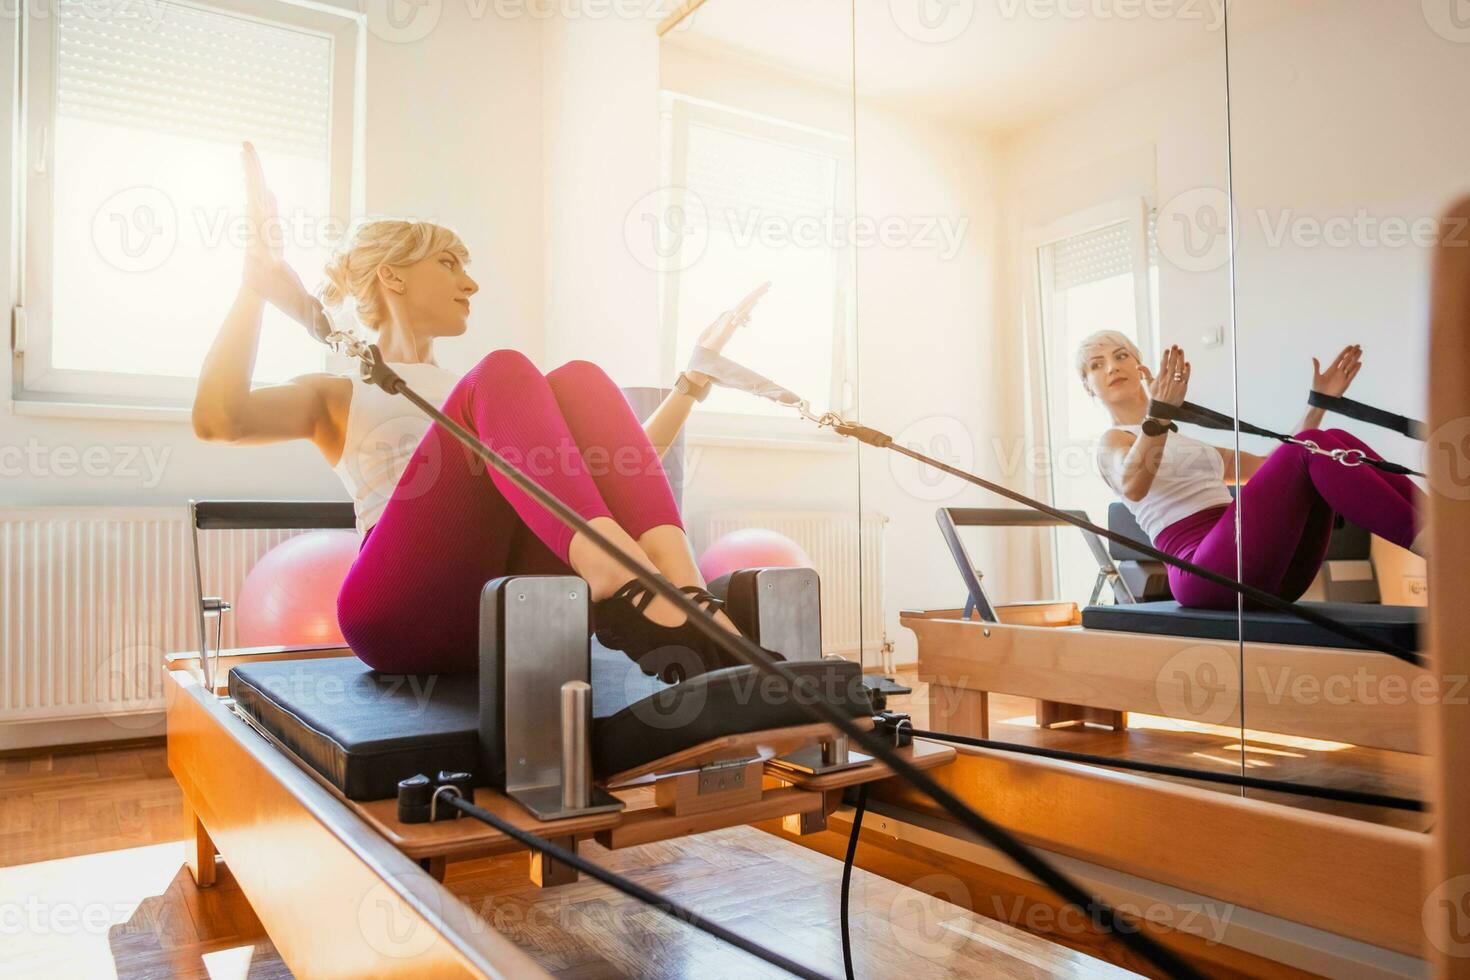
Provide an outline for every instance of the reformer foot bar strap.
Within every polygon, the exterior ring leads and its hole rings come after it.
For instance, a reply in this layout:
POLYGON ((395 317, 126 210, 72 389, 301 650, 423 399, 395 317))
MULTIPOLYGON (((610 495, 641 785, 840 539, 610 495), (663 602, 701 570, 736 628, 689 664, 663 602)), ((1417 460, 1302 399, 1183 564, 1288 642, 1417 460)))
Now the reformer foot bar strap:
POLYGON ((485 463, 572 530, 583 535, 597 549, 615 560, 634 578, 682 611, 698 631, 729 655, 773 677, 816 719, 830 724, 861 749, 878 760, 991 845, 1067 903, 1095 917, 1101 929, 1169 977, 1199 978, 1203 975, 1179 955, 1120 918, 1112 908, 1089 893, 1003 827, 986 818, 900 754, 887 741, 866 730, 822 700, 807 678, 796 678, 746 637, 730 632, 660 573, 652 572, 623 551, 564 502, 485 445, 479 438, 417 393, 385 363, 379 350, 348 334, 334 331, 325 340, 333 349, 360 362, 364 380, 410 401, 485 463))

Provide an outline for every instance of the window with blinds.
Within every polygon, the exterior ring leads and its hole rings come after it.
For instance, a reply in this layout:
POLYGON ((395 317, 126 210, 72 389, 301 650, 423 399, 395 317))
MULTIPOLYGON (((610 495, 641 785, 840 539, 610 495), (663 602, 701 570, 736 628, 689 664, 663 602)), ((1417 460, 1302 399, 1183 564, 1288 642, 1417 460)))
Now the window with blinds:
MULTIPOLYGON (((347 17, 268 0, 232 0, 229 10, 158 0, 137 4, 58 0, 49 16, 27 19, 28 86, 27 273, 24 291, 24 387, 27 398, 151 404, 186 404, 222 311, 237 288, 247 232, 239 145, 249 140, 260 154, 282 218, 286 258, 312 285, 343 222, 333 217, 333 201, 345 202, 351 162, 332 148, 349 145, 356 24, 347 17)), ((323 351, 275 311, 268 311, 254 380, 268 382, 323 368, 323 351)))
MULTIPOLYGON (((665 141, 672 149, 667 177, 671 186, 685 189, 697 205, 683 209, 695 234, 684 236, 697 252, 676 263, 660 294, 672 374, 686 364, 701 331, 719 314, 765 281, 772 284, 749 323, 735 334, 726 352, 783 385, 828 404, 845 405, 852 320, 851 273, 853 254, 847 222, 852 215, 851 142, 833 135, 665 93, 665 141)), ((707 414, 697 424, 729 434, 772 431, 773 426, 793 421, 790 411, 760 399, 716 388, 705 403, 707 414), (751 416, 770 416, 752 430, 751 416)))
POLYGON ((1129 238, 1131 225, 1123 221, 1097 230, 1067 238, 1052 246, 1053 285, 1056 290, 1065 290, 1118 276, 1132 274, 1133 261, 1129 238))
POLYGON ((152 133, 234 144, 249 138, 262 150, 275 150, 310 159, 325 160, 328 152, 332 47, 330 38, 240 17, 159 0, 144 4, 99 4, 85 0, 60 0, 57 9, 57 116, 152 133))

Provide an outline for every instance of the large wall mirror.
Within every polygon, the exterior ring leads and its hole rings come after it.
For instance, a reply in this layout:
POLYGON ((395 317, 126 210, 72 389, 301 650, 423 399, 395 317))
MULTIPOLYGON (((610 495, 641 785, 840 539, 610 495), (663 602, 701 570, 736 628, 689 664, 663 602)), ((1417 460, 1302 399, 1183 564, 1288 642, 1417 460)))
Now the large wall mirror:
MULTIPOLYGON (((1470 89, 1464 27, 1435 19, 1454 5, 1355 2, 1276 4, 1251 0, 1230 5, 1230 88, 1238 411, 1241 420, 1290 434, 1305 423, 1324 449, 1361 449, 1412 470, 1426 470, 1423 443, 1395 429, 1334 410, 1309 415, 1308 392, 1313 386, 1407 419, 1423 420, 1427 409, 1429 256, 1441 231, 1470 245, 1466 231, 1439 227, 1438 215, 1470 186, 1470 138, 1456 94, 1470 89)), ((1412 650, 1415 616, 1429 601, 1424 559, 1409 549, 1422 514, 1424 480, 1363 465, 1348 467, 1313 452, 1301 467, 1262 469, 1241 508, 1242 549, 1248 560, 1275 561, 1271 538, 1296 537, 1293 561, 1280 567, 1284 590, 1385 624, 1374 633, 1412 650)), ((1326 719, 1310 739, 1268 745, 1251 732, 1244 749, 1253 770, 1315 784, 1423 798, 1420 718, 1433 702, 1421 671, 1385 654, 1359 654, 1328 670, 1309 673, 1264 648, 1245 646, 1245 681, 1304 718, 1326 719)), ((1412 827, 1428 827, 1425 815, 1362 807, 1358 815, 1412 827)), ((1261 437, 1242 436, 1242 451, 1268 456, 1278 443, 1261 437)), ((1245 728, 1259 728, 1247 708, 1245 728)))
MULTIPOLYGON (((858 395, 854 248, 840 230, 852 210, 855 152, 852 110, 852 16, 849 2, 713 1, 662 34, 660 53, 660 160, 664 223, 676 229, 659 275, 659 308, 669 373, 686 365, 713 312, 749 302, 749 321, 735 329, 721 354, 809 401, 815 410, 857 411, 858 395)), ((701 554, 724 553, 733 541, 747 565, 782 564, 793 557, 816 568, 821 576, 823 652, 877 664, 882 658, 882 608, 877 594, 864 598, 865 559, 880 551, 885 524, 860 502, 856 445, 821 430, 787 406, 740 391, 716 388, 690 423, 684 508, 693 544, 701 554)))
MULTIPOLYGON (((709 231, 698 262, 665 275, 660 295, 671 364, 683 359, 704 311, 771 281, 749 333, 731 343, 735 358, 948 464, 1234 579, 1247 575, 1406 649, 1428 597, 1414 514, 1420 477, 1374 474, 1298 445, 1276 454, 1280 441, 1239 431, 1235 419, 1313 443, 1322 451, 1361 445, 1414 471, 1424 468, 1418 440, 1359 418, 1309 412, 1308 392, 1344 396, 1413 420, 1425 415, 1427 251, 1440 231, 1434 216, 1465 188, 1470 142, 1446 78, 1470 79, 1461 37, 1413 4, 1242 1, 1084 9, 1058 5, 706 1, 662 39, 663 178, 673 194, 692 194, 709 231), (1114 429, 1140 439, 1139 394, 1177 377, 1169 395, 1218 414, 1213 426, 1181 422, 1165 444, 1185 489, 1133 499, 1109 462, 1114 429)), ((912 709, 933 727, 1105 756, 1408 798, 1422 797, 1417 707, 1411 666, 1391 654, 1356 650, 1344 636, 1169 573, 1146 555, 1065 526, 1042 526, 996 510, 1020 505, 891 452, 824 439, 789 411, 725 392, 710 402, 706 450, 686 507, 845 512, 840 539, 857 571, 822 568, 825 600, 841 607, 869 669, 918 664, 912 709)), ((1418 827, 1415 813, 1272 793, 1271 799, 1418 827)))

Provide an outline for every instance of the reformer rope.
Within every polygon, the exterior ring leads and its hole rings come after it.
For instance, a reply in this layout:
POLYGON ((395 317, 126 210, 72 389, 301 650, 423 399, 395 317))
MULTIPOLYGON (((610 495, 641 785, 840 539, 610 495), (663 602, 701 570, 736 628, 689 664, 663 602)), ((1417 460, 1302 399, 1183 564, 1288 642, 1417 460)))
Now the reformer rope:
MULTIPOLYGON (((1261 427, 1187 401, 1176 404, 1149 400, 1147 414, 1152 417, 1173 420, 1221 431, 1233 431, 1270 438, 1285 444, 1299 446, 1313 454, 1331 458, 1345 466, 1368 465, 1383 471, 1408 476, 1425 476, 1421 472, 1396 463, 1372 457, 1361 449, 1353 448, 1324 449, 1314 440, 1301 438, 1261 427)), ((1308 403, 1325 408, 1324 402, 1340 404, 1347 403, 1366 411, 1402 421, 1404 428, 1391 423, 1378 423, 1400 432, 1417 423, 1348 399, 1342 399, 1311 392, 1308 403)), ((1353 417, 1365 418, 1361 411, 1353 417)))
POLYGON ((1324 628, 1368 650, 1384 653, 1416 666, 1424 666, 1418 654, 1305 606, 1282 599, 1268 592, 1238 581, 1162 551, 1153 546, 1100 526, 973 474, 964 471, 894 442, 891 436, 828 412, 820 416, 812 415, 804 402, 801 414, 820 425, 878 448, 886 448, 1066 523, 1138 551, 1157 561, 1167 564, 1229 589, 1246 598, 1274 610, 1290 614, 1324 628))
POLYGON ((334 350, 360 362, 364 380, 411 402, 483 461, 556 518, 620 564, 632 577, 677 607, 703 636, 737 660, 781 681, 806 713, 832 726, 950 814, 1064 901, 1094 918, 1100 929, 1169 977, 1198 978, 1204 976, 1179 955, 1119 918, 1114 909, 1089 893, 1010 832, 979 813, 870 732, 820 698, 811 680, 791 674, 745 636, 727 631, 716 620, 658 572, 652 572, 615 545, 562 500, 536 483, 453 419, 419 395, 384 362, 378 349, 349 334, 333 331, 324 339, 334 350))
MULTIPOLYGON (((693 364, 716 383, 762 397, 794 409, 807 420, 873 446, 891 450, 1049 516, 1145 554, 1155 560, 1190 573, 1232 591, 1260 605, 1311 622, 1366 649, 1380 652, 1417 666, 1424 666, 1418 654, 1312 609, 1287 600, 1159 550, 1152 545, 1099 526, 1084 519, 895 443, 891 436, 830 411, 815 415, 808 401, 739 364, 714 352, 698 349, 693 364)), ((1199 410, 1230 422, 1235 420, 1203 409, 1199 410)))
POLYGON ((866 806, 868 784, 864 783, 858 787, 849 839, 844 861, 840 890, 840 918, 841 942, 845 975, 846 980, 855 980, 852 958, 849 915, 850 903, 850 888, 857 847, 866 806))

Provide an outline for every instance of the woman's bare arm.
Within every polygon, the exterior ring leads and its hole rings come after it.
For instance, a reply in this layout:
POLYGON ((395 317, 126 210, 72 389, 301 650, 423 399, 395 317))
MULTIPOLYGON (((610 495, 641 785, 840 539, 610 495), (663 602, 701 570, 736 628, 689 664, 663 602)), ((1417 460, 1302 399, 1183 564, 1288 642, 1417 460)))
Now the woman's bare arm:
POLYGON ((1102 437, 1099 456, 1099 465, 1105 480, 1117 492, 1133 502, 1143 499, 1151 489, 1167 438, 1167 432, 1159 436, 1139 435, 1116 429, 1109 429, 1102 437))
POLYGON ((328 404, 337 387, 345 387, 345 379, 323 374, 307 375, 282 384, 252 389, 250 380, 254 367, 264 306, 263 301, 248 289, 241 289, 202 367, 192 413, 195 434, 203 440, 245 444, 260 444, 298 439, 312 440, 330 461, 341 454, 341 439, 328 404))
POLYGON ((694 397, 674 391, 667 396, 644 424, 645 433, 661 459, 676 439, 696 403, 694 397))
MULTIPOLYGON (((242 284, 202 367, 192 412, 193 429, 201 440, 254 444, 309 438, 332 463, 340 456, 342 435, 335 421, 350 395, 350 382, 324 374, 306 375, 283 384, 251 390, 265 303, 260 294, 242 284)), ((257 277, 268 277, 284 270, 278 240, 279 225, 274 198, 265 186, 263 171, 253 147, 247 143, 242 148, 249 216, 253 235, 245 263, 257 277)))
MULTIPOLYGON (((674 391, 669 394, 644 424, 645 433, 661 458, 676 439, 696 403, 694 397, 674 391)), ((703 331, 696 341, 697 345, 719 354, 737 330, 746 322, 755 306, 770 288, 770 283, 766 282, 747 295, 734 307, 724 312, 703 331)), ((709 383, 708 376, 698 371, 690 370, 685 372, 696 386, 709 383)))
POLYGON ((1214 447, 1221 455, 1224 465, 1224 481, 1227 485, 1242 484, 1249 480, 1264 463, 1267 457, 1241 451, 1239 454, 1240 464, 1238 476, 1236 465, 1236 455, 1234 450, 1218 447, 1214 447))

